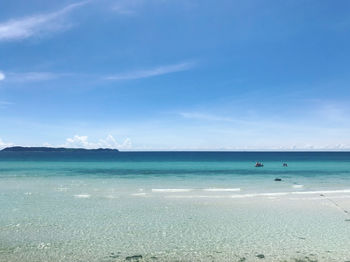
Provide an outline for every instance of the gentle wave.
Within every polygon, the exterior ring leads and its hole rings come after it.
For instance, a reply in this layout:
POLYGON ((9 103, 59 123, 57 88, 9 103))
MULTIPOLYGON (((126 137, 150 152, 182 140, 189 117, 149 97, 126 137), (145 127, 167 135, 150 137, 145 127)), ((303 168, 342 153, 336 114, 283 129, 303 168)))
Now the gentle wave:
MULTIPOLYGON (((316 191, 312 191, 296 192, 298 191, 290 192, 278 192, 256 193, 245 194, 225 195, 179 195, 173 196, 175 195, 164 196, 167 198, 243 198, 264 197, 272 197, 296 195, 303 195, 324 194, 335 194, 346 193, 350 193, 350 189, 347 189, 343 190, 330 190, 316 191)), ((343 196, 341 197, 345 197, 347 196, 343 196)))
MULTIPOLYGON (((288 198, 291 200, 295 200, 299 201, 302 200, 318 200, 323 199, 320 196, 316 197, 310 197, 312 196, 308 197, 288 198)), ((350 197, 350 195, 334 195, 330 196, 327 196, 327 199, 349 199, 350 197)))
POLYGON ((156 192, 158 193, 165 192, 169 193, 170 191, 170 193, 185 192, 190 192, 194 190, 192 189, 152 189, 152 192, 156 192))
POLYGON ((203 189, 203 191, 210 192, 237 192, 242 190, 239 188, 205 188, 207 189, 203 189))
POLYGON ((184 198, 208 198, 212 199, 216 198, 214 199, 221 198, 228 198, 228 196, 222 195, 168 195, 164 197, 167 198, 181 198, 179 199, 184 198))
POLYGON ((287 192, 279 192, 277 193, 258 193, 248 194, 236 195, 232 195, 229 197, 234 198, 241 198, 258 197, 270 197, 285 196, 291 193, 287 192))
POLYGON ((107 196, 103 196, 103 198, 110 199, 116 199, 120 197, 113 195, 105 195, 107 196))
POLYGON ((305 186, 303 185, 294 185, 291 187, 296 188, 303 188, 305 186))
POLYGON ((158 193, 163 192, 167 193, 171 193, 188 192, 200 190, 207 192, 237 192, 242 190, 239 188, 206 188, 202 189, 186 188, 188 189, 182 188, 175 188, 171 189, 169 188, 167 189, 152 189, 152 192, 158 193))
POLYGON ((79 198, 89 198, 92 196, 88 194, 76 194, 78 195, 74 195, 74 197, 79 198))
POLYGON ((135 194, 131 194, 131 196, 145 196, 148 194, 144 193, 133 193, 135 194))
POLYGON ((345 189, 343 190, 329 190, 313 191, 307 191, 295 192, 291 192, 291 194, 329 194, 346 193, 350 193, 350 189, 345 189))
POLYGON ((254 193, 250 194, 232 195, 229 197, 233 198, 237 198, 256 197, 274 197, 278 196, 295 195, 304 195, 323 194, 333 194, 346 193, 350 193, 350 189, 347 189, 343 190, 332 190, 312 191, 302 191, 284 192, 264 193, 254 193))

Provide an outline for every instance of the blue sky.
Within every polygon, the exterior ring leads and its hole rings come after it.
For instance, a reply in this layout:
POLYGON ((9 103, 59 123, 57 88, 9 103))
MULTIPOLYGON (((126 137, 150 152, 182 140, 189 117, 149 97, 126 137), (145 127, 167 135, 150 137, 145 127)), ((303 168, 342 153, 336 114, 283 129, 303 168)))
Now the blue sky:
POLYGON ((5 0, 0 3, 0 147, 11 145, 93 147, 115 147, 125 150, 273 150, 350 149, 350 47, 350 1, 268 1, 151 0, 29 1, 5 0))

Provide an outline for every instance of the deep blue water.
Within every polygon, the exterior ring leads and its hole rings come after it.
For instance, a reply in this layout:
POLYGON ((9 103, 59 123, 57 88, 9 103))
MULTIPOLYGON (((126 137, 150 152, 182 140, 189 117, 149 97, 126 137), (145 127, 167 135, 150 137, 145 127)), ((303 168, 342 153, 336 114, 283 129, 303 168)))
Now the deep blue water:
POLYGON ((121 162, 126 161, 145 162, 149 161, 154 162, 170 161, 207 162, 229 162, 252 161, 250 162, 262 161, 266 162, 273 161, 280 161, 284 162, 293 161, 341 161, 350 162, 350 152, 187 152, 130 152, 88 152, 84 153, 66 152, 0 152, 0 161, 116 161, 121 162))
POLYGON ((152 176, 156 177, 175 176, 185 178, 191 176, 260 176, 282 176, 286 177, 297 176, 309 177, 320 176, 336 176, 346 179, 350 177, 350 152, 98 152, 75 153, 59 152, 0 152, 0 176, 58 176, 62 175, 69 176, 129 176, 152 176), (255 161, 262 161, 265 166, 261 168, 254 167, 255 161), (283 162, 288 162, 288 167, 281 166, 283 162))

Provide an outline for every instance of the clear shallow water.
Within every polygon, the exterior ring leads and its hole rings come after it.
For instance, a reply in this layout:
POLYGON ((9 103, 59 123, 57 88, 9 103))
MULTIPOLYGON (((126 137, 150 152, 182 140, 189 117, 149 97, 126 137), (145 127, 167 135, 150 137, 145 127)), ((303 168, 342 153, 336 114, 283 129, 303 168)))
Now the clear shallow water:
POLYGON ((155 153, 123 153, 114 154, 84 154, 0 153, 0 261, 116 261, 137 261, 136 255, 142 255, 142 261, 294 261, 345 261, 350 260, 350 220, 350 216, 343 211, 350 210, 350 153, 193 153, 189 152, 155 153), (264 161, 265 167, 254 168, 254 161, 264 161), (288 162, 288 168, 281 167, 284 161, 288 162), (275 177, 283 178, 281 182, 274 182, 275 177))

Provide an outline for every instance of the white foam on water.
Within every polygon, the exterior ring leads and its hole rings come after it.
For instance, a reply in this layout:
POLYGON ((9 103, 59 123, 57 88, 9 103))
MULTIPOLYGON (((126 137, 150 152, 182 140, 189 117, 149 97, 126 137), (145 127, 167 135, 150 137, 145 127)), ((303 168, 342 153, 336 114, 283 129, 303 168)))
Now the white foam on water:
POLYGON ((133 193, 135 194, 131 194, 131 196, 145 196, 148 194, 144 193, 133 193))
POLYGON ((109 199, 115 199, 120 197, 113 195, 107 195, 103 197, 109 199))
POLYGON ((331 194, 346 193, 350 193, 350 189, 346 189, 342 190, 330 190, 314 191, 307 191, 295 192, 291 192, 291 194, 296 194, 300 195, 307 194, 305 195, 312 194, 331 194))
MULTIPOLYGON (((299 201, 304 200, 324 200, 324 198, 320 196, 314 197, 316 196, 311 196, 309 197, 291 197, 287 199, 292 200, 299 201)), ((349 199, 350 197, 350 195, 335 195, 331 196, 327 196, 327 199, 349 199)))
POLYGON ((39 249, 46 249, 51 247, 51 243, 41 243, 36 247, 39 249))
MULTIPOLYGON (((303 195, 325 194, 333 194, 350 193, 350 189, 345 189, 347 190, 335 190, 313 191, 309 191, 299 192, 295 191, 291 192, 277 192, 255 193, 244 194, 224 195, 166 195, 165 198, 219 198, 234 198, 232 199, 244 198, 265 197, 271 199, 276 199, 276 197, 284 196, 303 195)), ((343 195, 339 196, 331 196, 328 198, 350 198, 350 196, 348 195, 343 195)), ((305 199, 303 198, 292 198, 295 199, 305 199)), ((314 199, 320 199, 320 197, 318 197, 314 199)), ((309 199, 313 199, 311 198, 306 198, 309 199)))
POLYGON ((192 189, 152 189, 152 192, 161 193, 165 193, 163 192, 167 193, 172 192, 170 193, 186 192, 190 192, 194 190, 192 189))
POLYGON ((296 191, 290 192, 286 192, 266 193, 258 193, 246 194, 242 194, 232 195, 231 198, 240 198, 259 197, 274 197, 278 196, 297 195, 304 195, 323 194, 335 194, 346 193, 350 193, 350 189, 345 189, 347 190, 335 190, 315 191, 306 191, 300 192, 296 191))
POLYGON ((231 195, 230 198, 247 198, 256 197, 260 194, 242 194, 238 195, 231 195))
POLYGON ((89 198, 92 196, 88 194, 76 194, 78 195, 74 195, 74 197, 79 198, 89 198))
POLYGON ((239 188, 205 188, 207 189, 203 189, 203 191, 210 192, 237 192, 242 190, 239 188))
POLYGON ((294 185, 291 187, 296 188, 303 188, 305 186, 303 185, 294 185))
POLYGON ((278 196, 284 196, 290 194, 287 192, 280 192, 276 193, 262 193, 257 195, 260 196, 266 196, 270 197, 273 196, 271 197, 278 196))
POLYGON ((165 198, 177 198, 179 199, 184 198, 188 199, 197 198, 207 198, 211 199, 224 198, 228 198, 228 196, 222 195, 166 195, 165 198))
POLYGON ((165 198, 206 198, 210 199, 227 198, 227 199, 231 198, 235 199, 242 198, 264 197, 270 198, 274 198, 278 196, 284 196, 289 194, 284 192, 282 193, 262 193, 258 194, 258 193, 249 194, 245 194, 227 195, 166 195, 165 198))
POLYGON ((274 198, 278 196, 285 196, 289 194, 288 192, 279 192, 275 193, 261 193, 243 194, 232 195, 229 197, 234 198, 246 198, 259 197, 263 197, 274 198))

